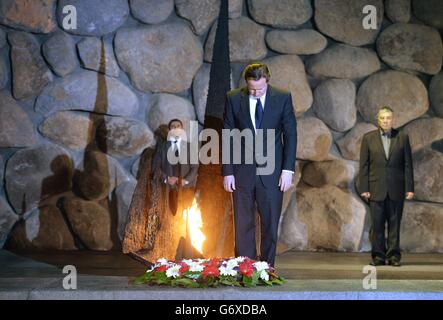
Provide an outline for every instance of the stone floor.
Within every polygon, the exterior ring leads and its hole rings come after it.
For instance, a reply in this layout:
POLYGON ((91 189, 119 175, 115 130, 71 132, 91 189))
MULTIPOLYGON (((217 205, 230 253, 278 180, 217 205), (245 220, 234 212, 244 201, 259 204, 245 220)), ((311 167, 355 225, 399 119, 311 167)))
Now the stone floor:
POLYGON ((48 252, 43 253, 11 252, 0 249, 0 299, 132 299, 207 300, 214 299, 245 300, 252 299, 257 300, 270 299, 274 300, 313 299, 433 299, 443 300, 443 254, 404 254, 403 267, 397 268, 389 266, 377 267, 377 288, 368 290, 363 288, 363 278, 367 276, 362 269, 371 260, 368 253, 325 253, 287 252, 277 257, 276 268, 287 281, 282 286, 246 288, 185 289, 134 285, 130 281, 147 270, 145 266, 129 257, 118 252, 93 252, 89 251, 60 253, 48 252), (65 265, 74 265, 78 273, 77 290, 65 290, 62 285, 63 279, 66 275, 61 271, 65 265))

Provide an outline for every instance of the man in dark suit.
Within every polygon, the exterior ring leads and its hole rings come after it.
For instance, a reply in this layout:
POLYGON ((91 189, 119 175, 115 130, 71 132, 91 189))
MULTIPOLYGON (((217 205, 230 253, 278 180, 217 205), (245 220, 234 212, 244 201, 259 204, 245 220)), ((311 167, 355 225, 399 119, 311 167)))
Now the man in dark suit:
MULTIPOLYGON (((257 259, 255 235, 255 206, 257 206, 261 223, 261 241, 260 245, 261 255, 259 259, 267 261, 270 265, 274 265, 278 235, 278 227, 282 205, 283 192, 287 191, 292 185, 292 177, 295 169, 297 138, 296 120, 294 114, 291 94, 268 84, 270 77, 270 72, 267 66, 261 63, 255 63, 247 66, 243 73, 246 83, 246 87, 230 91, 227 95, 224 117, 224 129, 229 129, 249 130, 255 142, 253 148, 248 147, 242 138, 241 143, 240 153, 241 159, 240 163, 233 163, 236 155, 231 153, 230 163, 223 163, 222 170, 225 190, 233 193, 235 224, 235 250, 237 256, 246 256, 252 259, 257 259), (261 147, 269 160, 265 165, 259 161, 256 152, 261 147), (267 165, 274 166, 272 172, 264 174, 259 171, 267 165), (257 146, 258 138, 257 133, 263 133, 262 146, 257 146), (252 164, 247 161, 248 156, 253 159, 252 164)), ((235 152, 231 138, 228 143, 231 151, 235 152)))
POLYGON ((414 185, 411 149, 408 135, 393 128, 393 110, 385 105, 378 112, 378 122, 379 128, 364 135, 361 146, 359 181, 359 190, 362 197, 369 201, 371 217, 371 227, 370 236, 372 248, 372 265, 384 265, 387 259, 389 265, 400 266, 401 255, 400 248, 400 225, 405 198, 411 200, 414 194, 414 185), (385 236, 385 225, 386 221, 388 225, 387 247, 385 236))
POLYGON ((187 192, 195 187, 198 173, 198 164, 192 164, 190 160, 190 144, 186 140, 186 133, 183 129, 182 121, 178 119, 172 119, 168 125, 169 133, 168 131, 167 141, 160 146, 160 167, 162 179, 168 186, 168 198, 170 210, 174 214, 176 213, 179 199, 179 190, 183 191, 181 199, 187 203, 182 203, 182 207, 187 207, 192 202, 193 192, 187 192))

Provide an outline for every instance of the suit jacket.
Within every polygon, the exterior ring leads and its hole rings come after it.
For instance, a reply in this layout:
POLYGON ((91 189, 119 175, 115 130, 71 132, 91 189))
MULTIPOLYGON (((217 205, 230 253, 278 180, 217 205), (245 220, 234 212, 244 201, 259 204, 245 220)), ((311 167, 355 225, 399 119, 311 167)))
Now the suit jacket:
MULTIPOLYGON (((297 134, 296 121, 293 109, 292 98, 290 93, 272 86, 268 85, 265 102, 263 118, 260 127, 264 132, 263 150, 265 155, 267 154, 267 134, 266 129, 275 129, 275 138, 273 142, 275 157, 275 167, 272 173, 268 175, 259 175, 265 187, 278 185, 279 178, 282 170, 288 170, 295 171, 296 152, 297 144, 297 134)), ((241 131, 245 129, 250 129, 255 142, 255 136, 254 127, 251 119, 249 105, 249 94, 247 88, 244 87, 230 91, 227 95, 224 117, 224 129, 238 129, 241 131)), ((257 162, 254 160, 252 164, 245 163, 245 152, 255 152, 247 147, 242 138, 241 143, 241 164, 233 164, 233 150, 232 140, 229 144, 231 151, 231 162, 222 166, 222 176, 234 175, 236 181, 236 185, 245 186, 253 186, 255 182, 255 178, 257 169, 257 162)))
POLYGON ((163 141, 159 146, 158 153, 159 157, 157 161, 160 162, 153 169, 161 169, 162 180, 167 179, 168 176, 176 176, 180 175, 184 179, 190 183, 185 187, 194 187, 196 183, 198 172, 198 164, 190 164, 190 145, 188 142, 182 141, 180 145, 180 154, 183 155, 187 152, 187 156, 186 160, 181 163, 177 164, 173 164, 169 163, 167 156, 168 150, 172 145, 172 141, 163 141), (187 151, 185 151, 185 147, 187 147, 187 151))
POLYGON ((386 157, 381 138, 379 128, 364 135, 361 146, 360 159, 359 186, 359 193, 370 192, 371 196, 370 201, 382 201, 389 195, 390 199, 397 201, 404 201, 406 192, 414 192, 414 186, 413 171, 411 149, 408 135, 395 129, 392 129, 392 136, 390 145, 389 156, 386 157))

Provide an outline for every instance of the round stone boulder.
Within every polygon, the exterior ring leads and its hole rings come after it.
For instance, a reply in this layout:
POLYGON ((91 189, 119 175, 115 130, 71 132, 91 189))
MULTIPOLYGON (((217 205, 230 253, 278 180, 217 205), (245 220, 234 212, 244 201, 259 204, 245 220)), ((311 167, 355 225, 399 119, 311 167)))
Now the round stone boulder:
MULTIPOLYGON (((272 76, 269 83, 283 89, 287 90, 291 92, 295 116, 299 116, 306 111, 312 106, 313 98, 313 94, 308 82, 302 60, 297 55, 281 55, 265 59, 263 62, 267 64, 272 74, 272 76)), ((242 83, 244 83, 244 79, 242 79, 242 83)))
POLYGON ((144 23, 150 24, 154 24, 162 22, 170 16, 174 9, 174 0, 164 0, 160 1, 156 0, 130 0, 130 4, 131 14, 137 19, 144 23))
MULTIPOLYGON (((249 62, 252 60, 259 60, 264 58, 267 54, 267 48, 264 40, 265 34, 265 28, 246 17, 239 17, 241 18, 229 20, 229 39, 230 61, 233 62, 249 62)), ((205 52, 204 59, 208 62, 212 62, 213 48, 216 30, 216 24, 214 24, 210 31, 208 38, 205 45, 205 52)))
POLYGON ((61 110, 78 110, 91 111, 95 113, 125 116, 130 116, 138 112, 139 105, 138 98, 130 88, 118 80, 96 72, 86 71, 77 72, 56 80, 46 87, 37 99, 34 110, 46 116, 52 113, 61 110))
POLYGON ((427 146, 430 146, 432 143, 443 139, 443 119, 434 117, 435 118, 421 118, 413 121, 407 124, 402 130, 409 135, 412 152, 415 152, 427 146))
POLYGON ((14 153, 9 159, 7 163, 5 175, 6 185, 6 191, 10 202, 17 213, 24 213, 37 207, 41 201, 51 196, 59 194, 71 189, 73 172, 73 164, 70 156, 63 148, 53 145, 46 144, 32 148, 22 149, 14 153))
POLYGON ((293 192, 290 197, 287 209, 282 212, 282 216, 280 220, 279 233, 279 240, 289 249, 303 250, 307 250, 308 246, 308 229, 306 224, 300 220, 300 216, 299 211, 297 207, 297 192, 293 192))
POLYGON ((412 0, 412 6, 414 15, 419 19, 428 25, 432 26, 438 29, 443 29, 443 2, 439 0, 425 0, 427 1, 419 0, 412 0))
POLYGON ((305 224, 307 231, 307 250, 358 251, 363 231, 364 220, 366 213, 366 208, 364 204, 356 195, 331 185, 326 185, 320 188, 314 188, 306 187, 298 189, 296 205, 298 212, 298 219, 305 224))
POLYGON ((123 25, 129 15, 129 8, 127 0, 97 0, 93 1, 83 0, 59 0, 57 8, 57 16, 60 27, 67 32, 70 33, 83 36, 102 36, 113 32, 123 25), (67 13, 63 13, 64 7, 71 6, 75 7, 77 20, 75 29, 71 27, 64 29, 64 22, 70 18, 67 13))
POLYGON ((4 187, 3 186, 3 182, 4 174, 5 164, 2 156, 0 156, 0 188, 4 187))
POLYGON ((299 183, 301 179, 301 175, 305 162, 300 160, 298 160, 297 162, 296 160, 295 172, 292 177, 292 183, 293 185, 283 194, 282 209, 282 213, 286 211, 292 198, 292 196, 296 191, 298 184, 299 183))
POLYGON ((102 122, 98 124, 97 133, 97 143, 102 151, 114 157, 130 157, 141 153, 144 149, 154 145, 155 142, 153 133, 145 123, 131 119, 119 117, 106 117, 102 122))
POLYGON ((304 55, 320 53, 327 45, 327 39, 323 35, 316 31, 311 29, 303 29, 295 31, 283 30, 272 30, 266 34, 266 44, 273 50, 285 54, 300 54, 304 55))
POLYGON ((20 31, 9 31, 8 37, 11 48, 10 52, 12 72, 12 90, 13 94, 16 99, 26 99, 31 98, 39 94, 52 79, 52 75, 43 58, 40 52, 40 45, 36 37, 32 34, 20 31))
POLYGON ((95 127, 94 123, 87 114, 78 112, 68 111, 60 111, 53 114, 45 120, 39 126, 39 131, 43 136, 56 143, 73 150, 81 150, 94 141, 95 131, 95 127))
POLYGON ((436 202, 443 203, 443 153, 430 148, 426 148, 421 150, 413 155, 414 179, 415 193, 414 198, 421 201, 436 202))
POLYGON ((326 125, 319 119, 314 117, 308 117, 297 120, 297 135, 298 139, 296 156, 298 159, 316 161, 322 161, 327 158, 332 144, 332 136, 330 131, 326 125))
POLYGON ((411 0, 385 0, 385 8, 387 17, 394 23, 399 22, 407 23, 410 20, 411 16, 411 0))
POLYGON ((361 84, 357 94, 357 107, 364 120, 377 126, 377 114, 380 107, 386 105, 392 108, 395 114, 394 123, 394 127, 400 127, 426 113, 429 107, 428 94, 427 89, 419 78, 413 75, 407 73, 396 71, 383 71, 371 76, 361 84))
POLYGON ((434 252, 438 253, 442 253, 443 237, 443 233, 441 232, 443 229, 443 204, 439 204, 407 201, 404 207, 400 236, 402 250, 407 252, 426 253, 434 252))
POLYGON ((74 233, 79 237, 84 245, 90 250, 106 251, 110 250, 113 246, 111 239, 111 221, 110 214, 107 210, 97 203, 92 201, 86 201, 79 198, 67 198, 64 203, 64 208, 74 233))
POLYGON ((377 129, 377 127, 370 123, 362 122, 356 124, 348 133, 339 139, 336 142, 342 156, 349 160, 358 161, 360 156, 360 151, 362 139, 365 134, 369 132, 377 129))
POLYGON ((196 119, 194 107, 187 99, 169 94, 155 94, 152 99, 152 104, 147 116, 147 122, 152 131, 156 131, 161 125, 167 125, 169 121, 175 118, 179 119, 183 122, 184 129, 187 133, 189 138, 190 130, 190 121, 196 119))
POLYGON ((435 29, 424 25, 400 23, 396 23, 386 28, 380 35, 377 40, 377 50, 382 60, 394 69, 414 72, 415 71, 431 74, 437 74, 441 69, 442 64, 443 48, 442 41, 439 32, 435 29))
POLYGON ((10 235, 10 239, 9 246, 14 249, 37 250, 37 251, 52 250, 77 250, 73 237, 59 209, 54 204, 36 209, 24 220, 19 221, 10 235))
MULTIPOLYGON (((0 250, 4 245, 7 239, 10 232, 15 224, 18 220, 18 215, 14 213, 14 212, 7 202, 4 198, 0 196, 0 250)), ((2 161, 0 157, 0 166, 2 163, 2 161)), ((0 169, 1 173, 2 169, 0 169)))
POLYGON ((176 11, 178 15, 190 21, 194 33, 201 35, 205 33, 217 18, 219 14, 220 4, 220 0, 175 0, 176 11))
POLYGON ((50 66, 55 73, 59 76, 63 77, 73 72, 78 65, 76 50, 74 41, 71 36, 61 31, 56 32, 56 33, 43 43, 42 48, 43 55, 50 66))
POLYGON ((349 130, 355 125, 357 117, 357 110, 355 105, 356 93, 356 89, 355 85, 351 80, 343 79, 329 79, 319 84, 314 91, 314 101, 313 108, 318 118, 319 118, 335 131, 343 132, 349 130))
POLYGON ((6 33, 3 29, 0 29, 0 48, 2 48, 7 44, 7 40, 6 33))
POLYGON ((3 89, 6 85, 8 81, 9 77, 9 69, 6 62, 6 58, 4 57, 0 57, 0 89, 3 89))
POLYGON ((145 92, 165 92, 174 93, 181 92, 189 88, 196 73, 202 64, 203 50, 199 40, 184 23, 172 23, 166 24, 135 28, 130 28, 120 29, 117 33, 114 40, 115 49, 115 53, 120 66, 128 75, 133 85, 139 90, 145 92))
POLYGON ((340 42, 343 42, 355 46, 361 46, 374 43, 380 30, 381 25, 383 20, 384 10, 383 0, 355 0, 351 1, 345 0, 315 0, 315 20, 317 28, 324 34, 340 42), (363 21, 368 14, 363 14, 363 8, 368 5, 373 5, 376 9, 376 29, 365 29, 363 25, 363 21))
POLYGON ((114 55, 112 44, 110 41, 105 41, 101 39, 89 37, 80 41, 77 45, 78 50, 82 65, 86 69, 97 71, 108 75, 114 77, 118 77, 120 70, 114 55))
POLYGON ((76 172, 75 181, 76 188, 84 199, 91 200, 101 200, 107 197, 116 187, 122 183, 134 179, 125 170, 116 159, 109 156, 99 151, 87 151, 84 156, 83 160, 79 165, 76 172))
POLYGON ((271 0, 248 0, 248 8, 251 15, 254 20, 261 24, 269 25, 274 27, 287 28, 294 28, 304 23, 310 19, 313 13, 311 2, 308 0, 281 0, 276 2, 271 0))
POLYGON ((2 24, 12 28, 34 33, 51 33, 56 29, 57 25, 55 17, 55 9, 57 4, 57 0, 2 0, 0 4, 0 24, 2 24))
POLYGON ((118 234, 121 241, 123 241, 125 233, 125 229, 127 221, 129 209, 132 201, 132 197, 134 193, 136 185, 136 180, 123 183, 117 187, 115 191, 117 198, 118 220, 118 234))
POLYGON ((35 145, 38 139, 33 125, 28 115, 18 102, 4 92, 0 92, 0 147, 8 148, 9 147, 26 147, 35 145))
POLYGON ((333 161, 311 162, 303 167, 302 177, 304 182, 314 187, 321 187, 328 184, 337 186, 346 189, 352 186, 353 181, 358 173, 358 162, 346 160, 331 160, 333 161))
POLYGON ((244 0, 228 0, 229 2, 229 18, 231 19, 235 19, 240 17, 242 13, 244 0))
POLYGON ((342 78, 349 79, 365 77, 381 69, 380 61, 376 53, 372 49, 354 47, 349 45, 341 44, 335 44, 309 59, 306 68, 309 74, 317 78, 342 78))
POLYGON ((443 71, 433 77, 430 84, 429 89, 429 93, 431 105, 436 115, 442 118, 443 118, 443 71))

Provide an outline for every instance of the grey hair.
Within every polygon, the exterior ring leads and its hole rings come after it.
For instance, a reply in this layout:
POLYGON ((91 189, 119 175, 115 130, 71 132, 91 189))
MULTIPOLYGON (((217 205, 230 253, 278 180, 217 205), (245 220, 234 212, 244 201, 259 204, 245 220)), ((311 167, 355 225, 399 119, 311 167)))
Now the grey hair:
POLYGON ((377 120, 379 117, 380 113, 385 112, 389 112, 393 114, 395 112, 388 106, 382 106, 377 113, 377 120))

